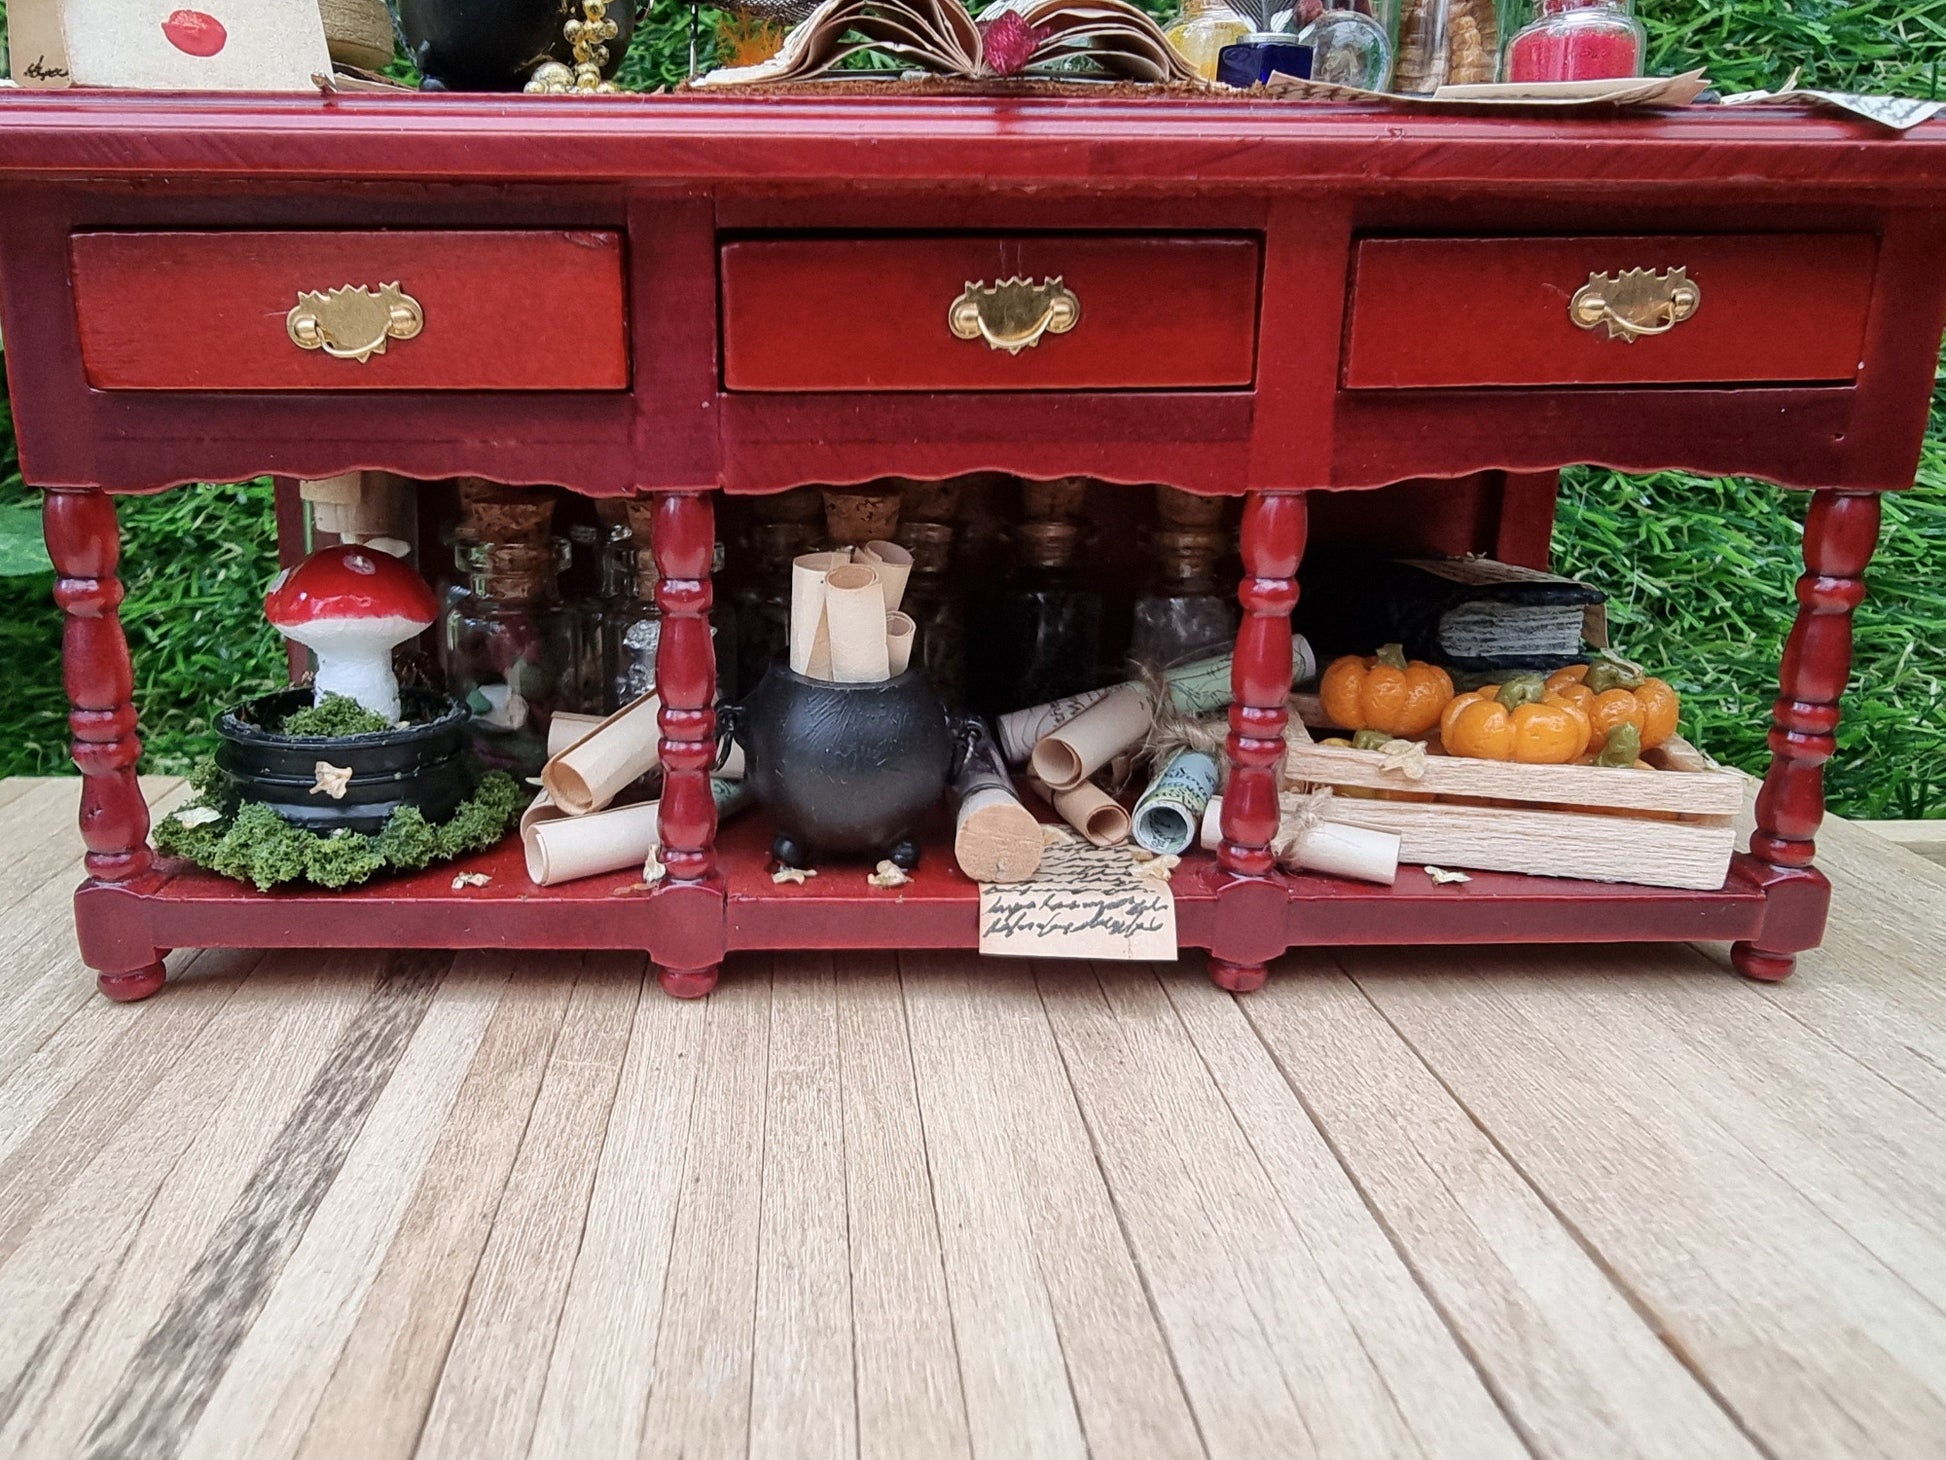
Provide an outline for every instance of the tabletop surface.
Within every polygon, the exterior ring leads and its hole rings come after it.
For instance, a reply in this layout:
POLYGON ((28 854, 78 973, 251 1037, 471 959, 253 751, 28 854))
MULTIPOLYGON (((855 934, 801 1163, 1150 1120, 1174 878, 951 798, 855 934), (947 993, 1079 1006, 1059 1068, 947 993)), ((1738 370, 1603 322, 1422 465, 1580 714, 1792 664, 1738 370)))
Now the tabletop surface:
POLYGON ((1191 966, 981 963, 968 954, 739 956, 709 1001, 664 998, 636 955, 211 952, 177 956, 165 991, 132 1007, 99 1000, 71 942, 75 780, 0 783, 0 932, 9 951, 0 1015, 0 1449, 60 1456, 878 1455, 1796 1457, 1935 1454, 1946 1419, 1946 999, 1934 974, 1946 919, 1946 870, 1848 824, 1827 822, 1820 850, 1838 888, 1827 942, 1776 988, 1733 979, 1718 948, 1475 948, 1292 954, 1261 993, 1233 1000, 1191 966))
POLYGON ((1423 107, 1179 98, 1093 99, 939 96, 827 97, 808 87, 795 96, 628 96, 594 99, 417 93, 312 95, 0 91, 0 174, 108 177, 166 171, 186 176, 527 178, 566 181, 792 178, 891 182, 979 171, 992 182, 1057 177, 1152 185, 1179 178, 1207 186, 1334 181, 1368 190, 1428 185, 1486 187, 1543 178, 1564 186, 1726 184, 1756 193, 1794 188, 1849 196, 1889 188, 1910 196, 1946 193, 1946 118, 1899 133, 1810 109, 1686 108, 1678 111, 1561 115, 1536 110, 1435 112, 1423 107))

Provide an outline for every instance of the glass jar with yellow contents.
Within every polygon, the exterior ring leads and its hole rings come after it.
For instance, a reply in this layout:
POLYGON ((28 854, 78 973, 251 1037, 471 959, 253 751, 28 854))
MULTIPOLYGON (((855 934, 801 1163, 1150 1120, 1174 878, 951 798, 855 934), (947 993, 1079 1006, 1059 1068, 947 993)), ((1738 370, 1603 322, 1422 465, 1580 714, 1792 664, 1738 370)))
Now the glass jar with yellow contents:
POLYGON ((1219 54, 1224 47, 1240 41, 1256 28, 1222 0, 1185 0, 1181 13, 1165 32, 1174 49, 1206 80, 1216 80, 1219 54))

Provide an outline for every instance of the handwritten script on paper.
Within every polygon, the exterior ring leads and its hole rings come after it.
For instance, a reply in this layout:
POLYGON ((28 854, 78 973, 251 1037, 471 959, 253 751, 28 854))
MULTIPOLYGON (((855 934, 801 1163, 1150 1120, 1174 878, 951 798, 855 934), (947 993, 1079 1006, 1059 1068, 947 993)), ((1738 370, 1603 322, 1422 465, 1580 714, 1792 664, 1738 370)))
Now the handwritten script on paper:
POLYGON ((1128 960, 1171 960, 1177 953, 1173 896, 1166 882, 1140 876, 1126 848, 1098 848, 1076 841, 1049 845, 1034 880, 1025 884, 981 885, 979 951, 983 954, 1128 960))

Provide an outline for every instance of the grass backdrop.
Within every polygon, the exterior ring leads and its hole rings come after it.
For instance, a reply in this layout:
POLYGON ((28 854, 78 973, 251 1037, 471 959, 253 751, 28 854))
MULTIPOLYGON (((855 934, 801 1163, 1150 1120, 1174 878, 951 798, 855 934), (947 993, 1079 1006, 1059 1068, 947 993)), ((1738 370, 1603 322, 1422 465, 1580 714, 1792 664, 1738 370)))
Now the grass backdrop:
MULTIPOLYGON (((1777 657, 1790 622, 1805 498, 1758 482, 1664 473, 1641 479, 1585 468, 1565 473, 1555 542, 1558 565, 1608 590, 1616 641, 1633 656, 1665 672, 1685 695, 1685 730, 1721 759, 1760 772, 1777 657)), ((148 769, 179 770, 209 745, 211 711, 281 679, 282 651, 260 618, 260 592, 276 566, 269 488, 265 484, 191 488, 123 503, 125 618, 135 657, 148 769)), ((1860 817, 1946 816, 1946 389, 1936 390, 1924 461, 1914 491, 1886 499, 1883 541, 1857 621, 1855 668, 1837 756, 1826 773, 1834 810, 1860 817)), ((1946 0, 1639 0, 1652 40, 1651 71, 1670 72, 1702 64, 1726 91, 1779 84, 1799 67, 1806 85, 1938 96, 1946 53, 1946 0)), ((0 394, 0 657, 13 681, 0 713, 0 775, 68 770, 55 612, 31 494, 21 483, 4 396, 0 394)), ((687 9, 675 0, 656 0, 626 59, 623 81, 644 88, 680 79, 688 59, 687 9)), ((704 11, 702 62, 709 64, 713 13, 704 11)))

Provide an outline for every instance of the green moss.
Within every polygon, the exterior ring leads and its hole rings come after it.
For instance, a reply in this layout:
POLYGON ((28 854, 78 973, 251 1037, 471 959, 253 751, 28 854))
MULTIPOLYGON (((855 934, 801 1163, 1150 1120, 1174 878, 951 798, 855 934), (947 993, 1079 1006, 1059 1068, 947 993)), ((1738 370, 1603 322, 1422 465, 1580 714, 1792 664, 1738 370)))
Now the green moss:
POLYGON ((401 808, 375 836, 348 831, 321 834, 293 826, 261 802, 244 805, 234 815, 207 822, 192 813, 216 803, 201 796, 155 825, 153 837, 157 849, 263 890, 300 880, 329 890, 355 885, 385 871, 417 871, 433 863, 496 845, 517 821, 522 800, 520 785, 505 773, 491 772, 445 823, 432 827, 416 808, 401 808))
POLYGON ((394 723, 384 716, 363 706, 349 696, 329 692, 317 703, 287 716, 277 731, 281 734, 294 737, 341 737, 373 733, 391 729, 394 723))

